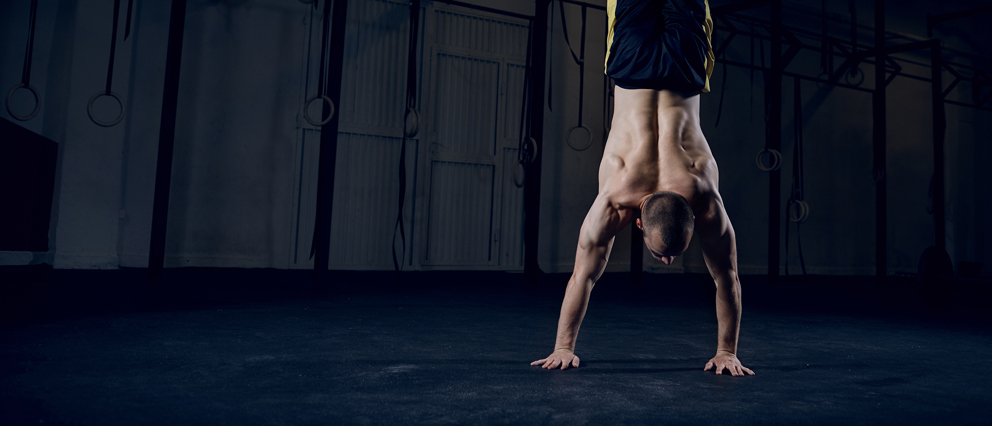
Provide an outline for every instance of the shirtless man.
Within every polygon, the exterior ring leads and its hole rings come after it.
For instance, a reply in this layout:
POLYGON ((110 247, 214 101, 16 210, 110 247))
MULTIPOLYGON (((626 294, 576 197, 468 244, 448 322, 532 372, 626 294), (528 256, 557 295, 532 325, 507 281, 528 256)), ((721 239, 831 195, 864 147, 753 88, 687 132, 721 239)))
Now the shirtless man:
POLYGON ((753 375, 753 371, 743 366, 736 356, 741 312, 741 289, 737 274, 735 235, 718 190, 718 168, 699 124, 699 93, 709 91, 708 82, 714 59, 710 38, 712 23, 707 2, 690 0, 608 0, 609 31, 606 71, 617 82, 614 119, 599 171, 599 192, 580 229, 574 269, 566 289, 553 354, 530 364, 549 369, 579 367, 579 359, 574 352, 577 336, 593 287, 605 269, 616 235, 641 212, 635 223, 643 232, 644 243, 653 257, 668 265, 686 250, 694 233, 698 234, 707 267, 716 285, 716 309, 718 320, 718 350, 703 368, 721 374, 726 371, 734 376, 753 375))

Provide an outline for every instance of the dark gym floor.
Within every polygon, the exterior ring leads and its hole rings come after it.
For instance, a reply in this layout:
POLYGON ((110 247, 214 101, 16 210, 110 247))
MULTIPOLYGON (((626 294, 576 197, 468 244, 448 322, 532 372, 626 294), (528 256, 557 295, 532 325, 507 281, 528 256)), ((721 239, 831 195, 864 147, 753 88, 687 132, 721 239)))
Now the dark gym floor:
POLYGON ((881 286, 871 279, 836 277, 794 278, 773 286, 760 277, 742 277, 744 310, 738 357, 757 374, 751 377, 717 376, 701 369, 715 350, 716 324, 711 285, 703 275, 648 275, 640 286, 628 285, 626 274, 608 275, 597 285, 578 343, 581 368, 552 372, 528 365, 552 351, 565 276, 546 276, 542 285, 523 285, 520 275, 500 273, 406 273, 398 282, 391 273, 335 273, 332 284, 316 287, 303 272, 233 270, 169 270, 159 288, 150 288, 141 270, 99 272, 4 269, 0 307, 0 424, 570 424, 992 424, 992 335, 982 283, 955 295, 949 308, 934 312, 923 307, 913 280, 893 278, 881 286))

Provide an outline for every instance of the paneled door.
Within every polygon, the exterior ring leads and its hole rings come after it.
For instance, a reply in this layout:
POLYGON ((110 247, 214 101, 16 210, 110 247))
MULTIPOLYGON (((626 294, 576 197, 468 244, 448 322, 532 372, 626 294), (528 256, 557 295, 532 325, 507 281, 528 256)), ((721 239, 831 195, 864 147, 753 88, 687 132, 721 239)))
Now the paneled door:
POLYGON ((422 152, 417 226, 419 267, 423 269, 518 269, 522 268, 523 191, 513 184, 511 176, 516 159, 522 102, 528 23, 435 3, 429 10, 425 36, 425 45, 424 114, 427 148, 422 152))

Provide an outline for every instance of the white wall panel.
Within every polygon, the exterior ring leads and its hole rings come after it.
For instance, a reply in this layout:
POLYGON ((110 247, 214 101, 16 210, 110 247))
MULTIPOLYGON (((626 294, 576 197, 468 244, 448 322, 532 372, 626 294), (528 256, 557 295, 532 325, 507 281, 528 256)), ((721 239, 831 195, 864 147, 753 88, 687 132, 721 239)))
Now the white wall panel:
POLYGON ((504 148, 501 185, 503 189, 502 194, 500 220, 501 218, 501 235, 499 241, 500 265, 505 269, 518 269, 523 267, 523 238, 524 220, 523 200, 524 192, 522 188, 517 188, 511 179, 516 163, 518 150, 514 149, 504 148))
POLYGON ((493 167, 489 165, 438 161, 432 165, 430 210, 428 237, 427 262, 436 265, 487 264, 492 262, 491 242, 493 209, 493 167))
MULTIPOLYGON (((350 131, 360 129, 366 133, 377 130, 382 133, 401 136, 405 102, 407 55, 409 27, 409 4, 383 0, 349 1, 349 14, 346 31, 346 41, 341 98, 341 125, 350 131)), ((312 71, 315 76, 318 71, 319 44, 315 44, 312 71)), ((313 31, 319 42, 319 27, 313 31)))
POLYGON ((527 23, 512 22, 459 8, 440 8, 435 4, 429 24, 427 46, 430 62, 425 97, 428 103, 430 148, 421 159, 424 166, 422 196, 428 201, 423 205, 425 218, 419 223, 428 238, 421 242, 421 266, 427 268, 520 269, 522 253, 522 191, 514 186, 510 180, 518 143, 527 32, 527 23))
MULTIPOLYGON (((398 204, 399 183, 398 172, 401 138, 342 133, 339 137, 338 160, 336 174, 329 266, 333 269, 393 269, 391 248, 398 204)), ((415 159, 416 141, 408 141, 408 159, 415 159)), ((408 160, 408 172, 413 176, 414 164, 408 160)), ((410 229, 407 225, 407 241, 410 242, 410 229)), ((400 239, 397 234, 397 246, 400 239)))
POLYGON ((437 134, 439 151, 446 153, 472 155, 492 155, 495 143, 499 78, 499 62, 474 59, 446 54, 437 54, 436 95, 439 100, 435 105, 433 112, 437 134))
POLYGON ((492 53, 498 55, 525 57, 526 53, 527 35, 527 26, 522 24, 510 22, 458 12, 442 10, 436 10, 436 44, 492 53))
MULTIPOLYGON (((333 207, 330 217, 332 223, 329 267, 333 269, 384 270, 392 269, 392 247, 398 204, 399 182, 399 162, 405 110, 406 72, 409 29, 409 7, 407 3, 384 0, 349 1, 340 104, 337 109, 340 116, 333 207)), ((290 254, 292 266, 300 268, 313 267, 309 257, 312 244, 320 130, 301 120, 298 163, 299 181, 296 196, 297 217, 292 226, 297 237, 290 254)), ((322 18, 316 13, 312 16, 308 58, 304 65, 305 85, 301 90, 301 100, 317 92, 322 18)), ((407 246, 412 240, 413 187, 415 183, 417 140, 409 140, 407 144, 407 193, 404 216, 407 246)), ((402 256, 401 237, 396 235, 397 255, 402 256)), ((312 116, 319 111, 318 101, 311 105, 312 116)))

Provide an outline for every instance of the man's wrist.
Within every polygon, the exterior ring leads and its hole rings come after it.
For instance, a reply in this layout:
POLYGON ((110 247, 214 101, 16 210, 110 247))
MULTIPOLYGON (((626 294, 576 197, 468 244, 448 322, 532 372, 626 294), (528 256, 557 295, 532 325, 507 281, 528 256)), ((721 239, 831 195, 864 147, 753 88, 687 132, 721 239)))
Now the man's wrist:
POLYGON ((555 352, 566 351, 570 353, 574 353, 574 349, 573 348, 563 347, 556 347, 554 351, 555 352))
POLYGON ((723 349, 718 349, 717 351, 717 355, 721 355, 721 354, 725 355, 736 356, 735 352, 729 350, 723 349))

